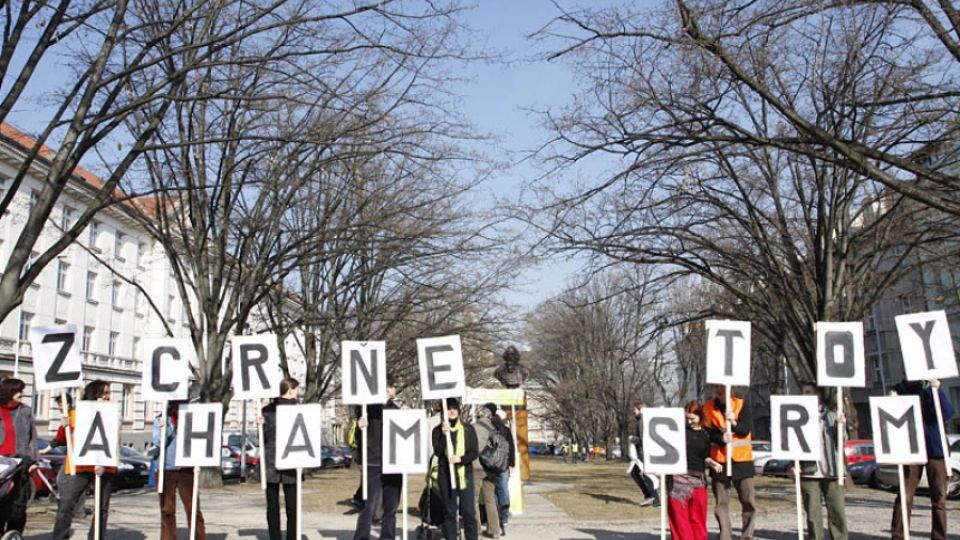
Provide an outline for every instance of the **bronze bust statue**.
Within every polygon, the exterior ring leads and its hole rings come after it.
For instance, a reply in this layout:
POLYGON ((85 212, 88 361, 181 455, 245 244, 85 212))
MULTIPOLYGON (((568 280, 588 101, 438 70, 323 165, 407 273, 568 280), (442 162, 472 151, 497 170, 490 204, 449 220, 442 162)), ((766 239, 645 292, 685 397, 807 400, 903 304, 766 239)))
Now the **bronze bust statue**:
POLYGON ((529 374, 529 370, 525 367, 520 365, 520 355, 517 349, 512 345, 507 347, 502 356, 504 363, 498 367, 494 374, 498 381, 506 388, 517 388, 523 385, 529 374))

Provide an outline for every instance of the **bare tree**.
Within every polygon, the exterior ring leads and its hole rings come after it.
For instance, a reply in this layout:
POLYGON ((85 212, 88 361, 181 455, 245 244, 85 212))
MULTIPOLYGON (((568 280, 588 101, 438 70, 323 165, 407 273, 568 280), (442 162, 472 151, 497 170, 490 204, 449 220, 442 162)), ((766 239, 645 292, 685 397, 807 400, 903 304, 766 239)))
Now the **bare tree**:
MULTIPOLYGON (((632 13, 625 9, 563 15, 559 20, 570 39, 557 55, 574 61, 585 79, 576 103, 561 115, 548 117, 556 137, 542 155, 560 168, 601 154, 615 159, 613 173, 565 193, 542 184, 542 212, 528 214, 529 221, 538 223, 557 249, 590 252, 605 264, 658 265, 665 284, 684 276, 696 276, 719 288, 721 294, 703 302, 701 316, 751 320, 770 357, 787 358, 796 379, 807 380, 815 373, 814 321, 859 320, 893 283, 924 258, 922 246, 935 245, 949 235, 941 225, 949 216, 916 203, 911 185, 888 177, 902 174, 883 161, 853 163, 845 152, 811 140, 774 106, 729 72, 730 67, 685 34, 690 29, 677 23, 685 3, 657 13, 632 13)), ((815 116, 818 128, 850 140, 875 142, 890 150, 904 148, 906 115, 892 122, 872 106, 910 78, 904 67, 894 64, 877 71, 875 63, 898 33, 897 19, 881 7, 863 6, 852 16, 842 9, 819 12, 809 34, 799 32, 768 41, 729 34, 743 46, 737 59, 754 62, 752 71, 815 116)), ((763 20, 756 7, 727 5, 735 23, 748 12, 763 20)), ((933 206, 941 207, 949 203, 940 197, 933 206)), ((777 17, 783 11, 764 4, 777 17)), ((929 124, 910 132, 917 133, 933 126, 929 124)), ((715 17, 728 13, 717 7, 715 17)))
POLYGON ((538 307, 530 316, 528 334, 533 357, 531 381, 546 398, 547 418, 567 436, 581 442, 604 442, 609 452, 616 436, 622 441, 628 440, 632 417, 632 405, 637 399, 652 403, 667 397, 659 393, 660 379, 667 377, 659 329, 661 321, 658 305, 662 298, 649 275, 610 271, 598 275, 589 284, 571 289, 538 307))

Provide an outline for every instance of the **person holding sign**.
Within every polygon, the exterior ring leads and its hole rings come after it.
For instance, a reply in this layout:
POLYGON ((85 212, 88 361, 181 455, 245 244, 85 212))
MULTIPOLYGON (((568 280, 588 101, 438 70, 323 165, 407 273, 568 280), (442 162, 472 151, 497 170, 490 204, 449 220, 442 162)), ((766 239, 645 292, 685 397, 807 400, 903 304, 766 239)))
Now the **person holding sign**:
POLYGON ((460 422, 460 401, 454 398, 446 400, 447 410, 447 418, 433 430, 431 437, 435 455, 438 459, 438 485, 445 508, 443 530, 445 540, 458 540, 458 516, 463 519, 464 531, 466 540, 478 540, 478 520, 475 512, 474 479, 472 464, 479 456, 477 436, 473 426, 460 422), (454 449, 448 461, 446 439, 448 432, 454 449), (454 465, 455 479, 455 488, 451 488, 450 464, 454 465))
POLYGON ((715 397, 704 404, 704 427, 709 435, 711 443, 710 458, 726 466, 728 457, 732 459, 732 477, 715 471, 712 475, 712 488, 715 499, 715 514, 720 530, 719 540, 731 540, 732 530, 729 507, 731 485, 736 491, 741 505, 742 527, 742 539, 752 539, 755 526, 755 509, 754 468, 751 442, 752 438, 752 420, 749 406, 744 398, 732 396, 729 404, 725 403, 726 386, 718 384, 714 386, 715 397), (727 456, 727 443, 731 443, 732 456, 727 456), (728 421, 731 427, 731 434, 726 433, 728 421))
MULTIPOLYGON (((157 415, 153 423, 152 439, 154 446, 159 448, 161 444, 165 445, 164 463, 158 465, 164 467, 163 488, 159 495, 161 519, 161 540, 177 540, 176 512, 176 496, 180 497, 186 516, 192 516, 192 499, 194 475, 191 467, 177 467, 175 461, 176 456, 177 434, 179 407, 187 402, 180 400, 167 401, 166 415, 157 415), (161 439, 162 431, 165 436, 161 439)), ((205 529, 203 516, 198 506, 196 522, 196 540, 205 540, 205 529)))
POLYGON ((723 471, 723 466, 709 457, 710 445, 710 437, 702 427, 703 415, 703 407, 696 401, 689 401, 684 408, 686 423, 686 436, 687 474, 670 475, 667 480, 669 526, 672 538, 678 540, 705 540, 707 536, 707 527, 706 522, 708 505, 705 472, 707 466, 719 473, 723 471))
MULTIPOLYGON (((927 472, 932 511, 932 521, 931 540, 947 540, 947 522, 946 505, 948 476, 944 456, 944 449, 940 436, 939 424, 933 399, 933 392, 939 393, 942 416, 944 422, 953 416, 955 410, 940 387, 939 379, 932 379, 926 383, 922 381, 903 381, 894 387, 891 393, 895 395, 916 395, 920 398, 924 437, 926 447, 927 461, 926 466, 915 464, 904 465, 904 489, 906 504, 906 514, 912 515, 912 505, 917 486, 925 468, 927 472)), ((903 519, 901 511, 901 497, 898 492, 894 507, 891 525, 891 535, 894 540, 903 539, 903 519)))
POLYGON ((808 538, 819 540, 824 539, 821 500, 827 511, 829 531, 833 540, 846 540, 848 536, 843 489, 838 480, 839 476, 845 472, 844 464, 837 462, 836 447, 838 432, 846 422, 843 413, 837 414, 830 410, 826 409, 821 390, 812 382, 807 382, 802 385, 802 394, 806 396, 817 396, 819 401, 819 422, 821 441, 820 458, 816 461, 801 461, 801 493, 803 506, 807 519, 808 538))
POLYGON ((375 404, 367 406, 367 417, 358 418, 356 437, 359 445, 366 445, 367 451, 368 499, 358 515, 354 536, 354 540, 369 540, 377 499, 382 499, 382 519, 379 539, 394 539, 396 534, 396 515, 402 487, 402 474, 383 474, 383 410, 388 409, 399 409, 394 400, 397 395, 399 380, 395 374, 388 374, 386 385, 388 400, 384 405, 375 404), (363 428, 366 428, 367 440, 363 438, 363 428))
POLYGON ((37 467, 38 452, 36 445, 36 430, 31 409, 21 402, 25 385, 21 379, 9 378, 0 382, 0 455, 14 457, 24 460, 19 472, 14 478, 13 491, 5 496, 0 503, 0 533, 11 531, 23 532, 26 522, 26 512, 30 497, 30 488, 33 481, 30 475, 37 467))
POLYGON ((260 457, 266 461, 266 515, 270 540, 281 540, 279 494, 281 484, 283 487, 285 505, 287 540, 296 540, 297 504, 296 505, 297 473, 296 469, 278 470, 276 466, 277 428, 277 405, 293 405, 299 403, 299 381, 290 377, 280 380, 280 397, 274 399, 261 410, 265 446, 260 457))
MULTIPOLYGON (((650 478, 644 474, 639 467, 631 467, 630 474, 632 478, 644 494, 645 499, 641 502, 640 506, 652 505, 654 507, 659 507, 661 503, 659 496, 650 478)), ((642 462, 643 458, 643 450, 642 446, 643 432, 643 424, 642 413, 646 403, 638 401, 633 404, 633 412, 636 423, 636 431, 637 433, 634 446, 637 454, 637 459, 642 462)))
MULTIPOLYGON (((105 538, 106 528, 112 484, 116 471, 116 467, 90 466, 75 466, 75 474, 69 474, 71 467, 71 456, 68 455, 63 466, 68 472, 64 477, 59 490, 60 497, 52 536, 53 540, 64 540, 69 538, 75 506, 94 485, 96 476, 100 477, 101 490, 100 505, 93 510, 99 513, 99 538, 105 538)), ((111 401, 110 383, 102 380, 95 380, 85 386, 82 399, 89 401, 111 401)), ((69 426, 72 431, 76 426, 76 409, 69 411, 69 426)), ((92 520, 88 538, 94 538, 94 524, 97 520, 92 520)))

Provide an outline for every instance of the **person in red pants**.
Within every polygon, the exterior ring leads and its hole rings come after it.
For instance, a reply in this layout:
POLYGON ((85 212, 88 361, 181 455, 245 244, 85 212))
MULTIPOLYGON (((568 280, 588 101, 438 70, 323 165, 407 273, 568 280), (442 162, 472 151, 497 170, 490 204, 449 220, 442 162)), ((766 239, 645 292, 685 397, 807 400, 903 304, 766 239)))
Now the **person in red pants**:
POLYGON ((722 472, 722 465, 709 457, 710 441, 709 436, 702 426, 703 416, 703 408, 697 401, 686 403, 685 412, 687 424, 686 433, 687 473, 669 476, 667 480, 668 498, 668 515, 671 537, 675 540, 707 540, 706 521, 707 517, 708 499, 705 475, 705 468, 709 466, 718 472, 722 472))

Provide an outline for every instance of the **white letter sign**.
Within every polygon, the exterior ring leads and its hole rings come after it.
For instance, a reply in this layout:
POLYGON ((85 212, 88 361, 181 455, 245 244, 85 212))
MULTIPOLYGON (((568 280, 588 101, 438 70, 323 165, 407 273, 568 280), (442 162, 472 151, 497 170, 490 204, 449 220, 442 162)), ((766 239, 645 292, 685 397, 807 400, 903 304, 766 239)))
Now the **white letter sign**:
POLYGON ((942 311, 918 313, 896 316, 895 318, 905 369, 906 379, 913 380, 945 379, 958 376, 958 369, 946 314, 942 311))
POLYGON ((822 441, 820 431, 819 404, 817 396, 796 396, 775 395, 771 397, 771 413, 772 457, 778 459, 813 461, 819 460, 822 452, 822 441))
POLYGON ((145 339, 144 346, 142 385, 142 399, 148 401, 184 400, 188 398, 191 363, 195 363, 195 351, 192 343, 189 339, 163 338, 161 339, 145 339))
POLYGON ((439 399, 462 396, 465 391, 465 380, 460 339, 457 335, 432 338, 418 339, 417 344, 422 393, 424 399, 439 399))
POLYGON ((659 408, 645 407, 642 412, 643 430, 643 439, 642 443, 645 473, 666 475, 673 474, 683 474, 687 473, 686 450, 686 427, 685 414, 683 408, 659 408))
POLYGON ((748 386, 750 382, 751 327, 748 321, 712 320, 706 322, 707 341, 706 348, 707 355, 706 378, 708 384, 714 384, 732 386, 748 386))
POLYGON ((869 397, 871 411, 873 436, 877 464, 921 464, 927 461, 919 396, 883 396, 885 397, 869 397))
POLYGON ((119 404, 110 402, 81 400, 77 402, 75 415, 75 450, 72 459, 74 464, 84 466, 100 466, 117 467, 119 462, 119 404))
POLYGON ((863 387, 865 383, 865 362, 863 328, 863 322, 816 322, 815 327, 816 336, 817 372, 818 386, 829 387, 863 387))
POLYGON ((41 391, 82 386, 82 366, 75 324, 58 326, 30 328, 29 337, 32 350, 34 366, 34 373, 36 389, 41 391))
POLYGON ((180 405, 178 415, 175 463, 177 467, 221 467, 222 425, 223 406, 219 403, 197 403, 180 405))
POLYGON ((355 341, 342 341, 341 346, 341 371, 343 394, 343 402, 348 405, 371 404, 381 404, 387 402, 386 381, 386 343, 382 341, 359 342, 355 341))
POLYGON ((280 405, 276 407, 276 452, 275 461, 277 469, 320 468, 322 464, 322 421, 323 405, 318 403, 297 405, 280 405))
POLYGON ((428 446, 430 431, 426 410, 420 409, 409 410, 391 409, 384 409, 382 434, 383 438, 383 457, 382 465, 384 474, 423 474, 427 472, 429 459, 428 446))
POLYGON ((233 374, 232 381, 235 399, 243 400, 248 399, 273 398, 279 396, 279 389, 281 378, 281 374, 277 336, 273 334, 260 334, 262 335, 237 336, 231 337, 231 353, 233 374))

